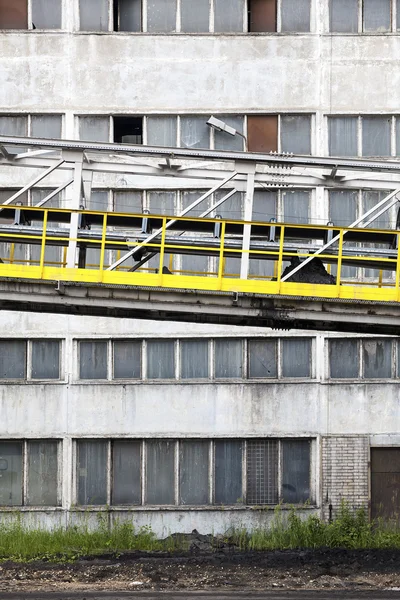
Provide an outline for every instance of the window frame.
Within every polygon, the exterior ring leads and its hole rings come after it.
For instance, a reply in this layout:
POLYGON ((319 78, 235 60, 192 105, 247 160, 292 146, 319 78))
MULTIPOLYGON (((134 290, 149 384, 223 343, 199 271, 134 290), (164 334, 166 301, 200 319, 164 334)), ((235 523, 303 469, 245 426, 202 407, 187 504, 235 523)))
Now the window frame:
POLYGON ((330 12, 331 0, 329 0, 329 5, 327 13, 327 32, 333 35, 343 35, 347 36, 358 35, 389 35, 400 31, 400 21, 398 13, 399 7, 396 0, 390 0, 389 12, 390 24, 388 30, 383 31, 373 30, 365 30, 365 17, 364 0, 358 0, 357 11, 357 32, 339 32, 331 30, 331 23, 330 12), (398 21, 399 25, 396 25, 398 21))
MULTIPOLYGON (((399 138, 399 144, 397 142, 397 128, 400 132, 400 114, 393 113, 383 114, 373 114, 369 113, 357 114, 337 114, 326 115, 326 142, 325 149, 328 156, 334 156, 330 154, 330 140, 329 123, 330 119, 334 120, 336 118, 353 118, 357 119, 356 136, 357 157, 364 158, 374 158, 374 157, 363 155, 363 137, 364 133, 363 126, 363 119, 376 118, 386 119, 390 120, 389 127, 389 140, 390 150, 389 155, 375 157, 377 158, 388 158, 400 156, 400 148, 396 148, 400 144, 400 135, 399 138)), ((342 156, 347 157, 347 155, 339 155, 340 158, 342 156)))
POLYGON ((26 113, 16 112, 0 112, 0 117, 13 117, 17 118, 21 117, 26 118, 26 122, 25 137, 33 137, 32 132, 32 117, 59 117, 61 125, 60 138, 61 140, 65 134, 64 127, 65 129, 65 113, 55 112, 45 112, 47 113, 39 112, 30 112, 26 113))
POLYGON ((65 358, 65 339, 61 338, 45 338, 41 337, 35 338, 8 338, 2 337, 0 342, 15 342, 19 341, 25 343, 25 363, 24 367, 25 373, 25 378, 8 378, 0 379, 0 385, 14 384, 42 384, 43 382, 53 384, 65 383, 65 370, 64 366, 65 358), (59 342, 59 378, 32 378, 32 350, 33 342, 59 342))
POLYGON ((60 0, 61 10, 61 18, 60 27, 56 28, 41 28, 34 26, 32 19, 33 19, 32 12, 32 0, 26 0, 27 6, 27 28, 17 28, 19 29, 12 28, 8 28, 4 29, 0 28, 1 33, 13 32, 30 31, 39 31, 37 32, 46 31, 53 31, 58 32, 66 30, 65 16, 64 11, 64 4, 63 0, 60 0))
MULTIPOLYGON (((112 510, 154 510, 154 508, 180 510, 195 510, 204 509, 209 510, 242 509, 246 510, 259 506, 247 503, 247 446, 250 441, 276 441, 278 449, 276 466, 278 474, 277 482, 278 498, 277 503, 259 505, 267 507, 281 504, 288 509, 294 504, 282 503, 283 493, 282 485, 283 473, 283 444, 287 441, 301 442, 306 441, 310 442, 309 472, 310 499, 305 503, 296 503, 298 507, 308 506, 314 508, 318 505, 317 496, 317 479, 316 466, 317 438, 308 436, 300 437, 286 437, 280 438, 272 437, 262 438, 258 437, 254 438, 201 438, 197 437, 183 438, 160 437, 156 438, 100 438, 106 445, 106 490, 107 506, 112 510), (181 446, 186 442, 208 442, 208 463, 207 494, 208 500, 206 504, 181 504, 180 476, 181 470, 180 460, 181 446), (113 503, 114 492, 113 487, 114 478, 113 465, 113 443, 122 441, 140 443, 140 504, 122 504, 113 503), (174 482, 173 486, 174 502, 170 504, 153 504, 147 503, 147 443, 164 442, 174 443, 174 482), (239 502, 232 504, 216 502, 215 495, 216 442, 240 441, 242 445, 241 472, 242 484, 242 496, 239 502)), ((80 442, 98 441, 99 438, 86 437, 73 440, 73 483, 72 490, 74 506, 77 511, 96 510, 104 510, 104 504, 100 505, 91 504, 85 505, 78 504, 79 490, 79 466, 78 459, 80 442)))
POLYGON ((344 382, 349 382, 365 384, 365 382, 374 383, 395 381, 400 378, 400 366, 399 362, 400 356, 400 343, 395 338, 389 337, 378 337, 349 337, 345 338, 341 337, 326 337, 324 343, 324 347, 326 360, 325 371, 327 381, 340 384, 344 382), (356 340, 357 344, 358 362, 358 376, 353 378, 335 377, 331 377, 330 350, 330 343, 336 340, 356 340), (390 357, 391 377, 365 377, 364 350, 364 342, 376 342, 385 341, 391 343, 391 353, 390 357))
POLYGON ((38 438, 34 438, 30 439, 26 438, 15 439, 1 438, 0 442, 17 443, 22 444, 22 458, 21 481, 21 490, 22 500, 21 504, 15 505, 0 505, 0 511, 15 510, 33 510, 37 509, 44 510, 58 510, 62 509, 63 503, 63 439, 51 438, 46 437, 42 439, 38 438), (56 444, 57 450, 57 479, 56 483, 57 489, 57 503, 52 505, 44 505, 31 504, 28 502, 29 498, 29 472, 28 474, 29 463, 28 459, 29 443, 41 443, 47 442, 56 444))

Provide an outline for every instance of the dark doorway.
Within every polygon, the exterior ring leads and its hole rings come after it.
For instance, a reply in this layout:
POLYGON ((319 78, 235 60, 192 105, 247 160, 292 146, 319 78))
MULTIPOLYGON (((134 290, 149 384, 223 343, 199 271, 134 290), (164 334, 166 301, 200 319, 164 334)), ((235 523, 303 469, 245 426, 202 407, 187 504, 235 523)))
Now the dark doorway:
POLYGON ((373 519, 380 518, 387 520, 399 520, 400 504, 400 448, 371 448, 371 516, 373 519))

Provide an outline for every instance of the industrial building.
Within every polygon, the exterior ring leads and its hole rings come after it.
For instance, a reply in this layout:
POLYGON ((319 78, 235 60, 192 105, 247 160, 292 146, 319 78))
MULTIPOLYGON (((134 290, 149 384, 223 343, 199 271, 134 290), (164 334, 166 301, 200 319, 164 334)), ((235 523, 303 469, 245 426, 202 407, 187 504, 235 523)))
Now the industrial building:
MULTIPOLYGON (((27 522, 49 526, 87 521, 106 511, 110 519, 130 519, 137 527, 149 525, 157 535, 187 531, 224 532, 231 526, 252 528, 267 524, 277 504, 327 518, 346 500, 352 508, 364 507, 372 517, 397 513, 400 484, 400 348, 396 337, 200 324, 4 311, 0 313, 0 518, 14 518, 17 509, 27 522)), ((399 84, 400 8, 399 0, 12 0, 0 0, 0 135, 227 151, 272 152, 309 156, 392 159, 400 156, 399 84), (232 135, 206 125, 212 114, 240 134, 232 135)), ((315 185, 268 185, 255 187, 253 221, 347 226, 400 186, 398 175, 364 177, 362 182, 333 174, 315 185)), ((174 186, 174 176, 162 185, 144 174, 140 186, 124 173, 94 176, 88 210, 175 216, 203 192, 206 187, 174 186)), ((0 203, 5 201, 30 180, 25 169, 0 164, 0 203)), ((181 255, 164 264, 175 272, 218 270, 216 259, 181 255)), ((18 264, 41 260, 38 247, 1 243, 1 258, 18 264)), ((218 211, 224 219, 245 220, 244 189, 239 189, 218 211)), ((49 177, 19 198, 25 204, 35 206, 61 183, 49 177)), ((341 276, 360 283, 370 281, 373 270, 343 265, 341 276)), ((398 207, 394 204, 373 226, 384 229, 396 229, 398 207)), ((253 276, 274 277, 274 265, 253 261, 253 276)), ((52 206, 70 207, 72 199, 68 188, 52 198, 52 206)), ((240 267, 236 258, 226 259, 225 272, 235 274, 240 267)), ((394 281, 392 273, 380 272, 381 287, 394 281)), ((86 264, 96 263, 98 256, 88 248, 86 264)), ((45 260, 62 261, 60 250, 45 260)), ((111 250, 106 261, 116 260, 111 250)))

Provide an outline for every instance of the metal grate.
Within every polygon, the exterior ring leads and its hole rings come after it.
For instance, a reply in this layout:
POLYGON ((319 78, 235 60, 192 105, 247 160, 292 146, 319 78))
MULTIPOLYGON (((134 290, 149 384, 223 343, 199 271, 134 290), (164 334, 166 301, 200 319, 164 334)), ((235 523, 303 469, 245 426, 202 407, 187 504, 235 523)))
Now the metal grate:
POLYGON ((278 441, 274 440, 256 440, 247 442, 247 504, 255 505, 264 504, 276 504, 278 500, 278 441))

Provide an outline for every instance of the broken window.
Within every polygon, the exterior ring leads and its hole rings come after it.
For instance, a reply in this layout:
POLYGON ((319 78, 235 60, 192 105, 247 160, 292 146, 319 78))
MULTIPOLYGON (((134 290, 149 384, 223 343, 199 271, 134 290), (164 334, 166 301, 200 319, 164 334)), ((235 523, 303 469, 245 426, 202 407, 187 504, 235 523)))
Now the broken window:
POLYGON ((281 151, 295 154, 306 155, 311 154, 311 119, 310 115, 282 115, 280 119, 280 127, 281 151))
POLYGON ((244 6, 244 0, 214 0, 214 32, 243 32, 244 6))
POLYGON ((244 444, 241 440, 219 440, 215 442, 215 504, 231 505, 244 502, 243 498, 242 479, 242 456, 244 444))
POLYGON ((273 339, 263 340, 248 340, 249 374, 249 378, 275 378, 278 376, 277 361, 277 341, 273 339))
POLYGON ((108 31, 109 27, 109 0, 79 0, 80 22, 80 31, 108 31))
POLYGON ((176 20, 177 0, 147 0, 147 31, 152 33, 157 32, 174 32, 176 29, 176 20))
POLYGON ((137 379, 141 377, 141 341, 114 341, 113 346, 114 375, 114 379, 137 379))
POLYGON ((351 379, 359 377, 359 342, 355 339, 331 339, 329 342, 329 357, 330 377, 336 379, 351 379))
POLYGON ((114 143, 131 144, 142 144, 142 117, 122 116, 116 116, 113 118, 114 128, 114 143))
POLYGON ((112 445, 112 473, 113 477, 112 484, 112 504, 117 505, 138 505, 142 503, 141 492, 141 441, 134 441, 122 440, 120 441, 114 441, 112 445))
POLYGON ((175 379, 175 344, 173 340, 149 340, 147 343, 147 375, 148 379, 175 379))
POLYGON ((200 148, 207 149, 210 147, 210 128, 206 125, 207 118, 204 116, 183 116, 180 118, 181 134, 181 146, 185 148, 194 149, 200 148))
POLYGON ((82 140, 92 142, 109 142, 110 120, 108 116, 83 116, 79 118, 79 139, 82 140))
POLYGON ((179 461, 180 465, 179 472, 180 504, 185 505, 200 505, 209 504, 209 441, 185 440, 179 443, 179 461))
POLYGON ((154 440, 146 443, 146 498, 147 504, 154 505, 171 505, 175 504, 175 443, 171 441, 154 440))
POLYGON ((247 128, 248 150, 251 152, 262 152, 267 153, 278 150, 278 115, 249 115, 247 119, 247 128))
POLYGON ((0 0, 0 29, 28 29, 28 0, 0 0))
POLYGON ((62 9, 61 0, 31 0, 32 20, 32 25, 34 29, 60 29, 62 25, 62 9))
POLYGON ((250 505, 275 504, 278 502, 278 442, 275 440, 248 440, 247 445, 247 492, 246 503, 250 505))
POLYGON ((189 33, 208 32, 209 30, 210 8, 210 0, 181 0, 181 31, 189 33))
POLYGON ((214 343, 215 345, 215 378, 241 378, 243 375, 243 343, 241 339, 216 339, 214 343))
POLYGON ((142 28, 142 0, 113 0, 113 9, 114 31, 131 32, 140 32, 142 28))
POLYGON ((208 378, 209 374, 209 365, 208 340, 195 339, 197 340, 183 340, 180 342, 181 356, 181 375, 182 379, 201 379, 208 378))
POLYGON ((281 32, 310 32, 310 0, 281 0, 281 32))
POLYGON ((329 131, 329 152, 330 156, 357 156, 358 154, 357 139, 358 121, 357 117, 331 117, 328 119, 329 131))
POLYGON ((363 375, 365 379, 370 378, 383 378, 381 379, 391 378, 392 374, 392 340, 372 340, 363 340, 363 375))
POLYGON ((311 375, 311 339, 297 338, 290 339, 288 338, 284 338, 281 343, 282 347, 282 376, 286 378, 309 378, 311 375))
POLYGON ((103 341, 83 341, 79 343, 80 373, 80 379, 107 379, 107 342, 103 341))
POLYGON ((362 155, 368 157, 373 157, 390 156, 390 141, 391 121, 391 117, 371 116, 371 117, 362 117, 362 155))
POLYGON ((330 0, 330 31, 340 33, 358 33, 358 0, 330 0))
POLYGON ((81 441, 77 442, 78 467, 77 480, 78 484, 77 495, 78 504, 83 506, 98 505, 103 505, 107 503, 107 441, 81 441))
POLYGON ((147 144, 152 146, 175 147, 177 144, 177 118, 174 116, 149 116, 147 119, 147 144))
POLYGON ((284 503, 295 504, 308 502, 311 498, 310 481, 310 440, 284 440, 282 443, 282 499, 284 503))
POLYGON ((369 32, 385 32, 390 30, 391 12, 391 0, 363 0, 363 11, 364 31, 369 32))
POLYGON ((248 28, 249 32, 276 32, 277 16, 277 0, 249 0, 249 19, 248 28))

